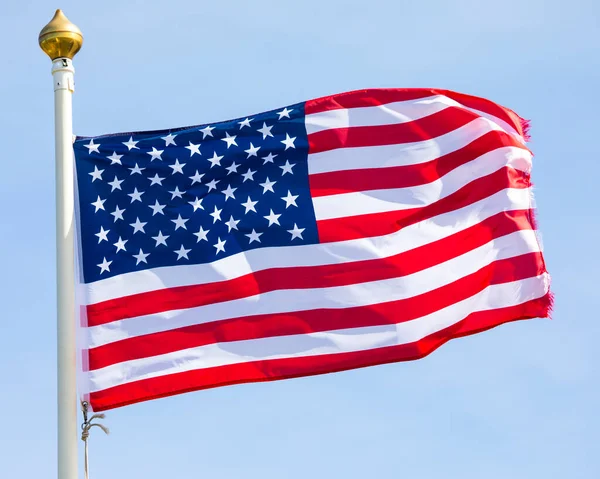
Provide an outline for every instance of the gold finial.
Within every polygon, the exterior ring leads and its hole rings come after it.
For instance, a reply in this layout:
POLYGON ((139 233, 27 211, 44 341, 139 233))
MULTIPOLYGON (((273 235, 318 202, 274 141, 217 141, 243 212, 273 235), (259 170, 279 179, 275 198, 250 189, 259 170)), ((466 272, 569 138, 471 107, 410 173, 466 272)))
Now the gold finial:
POLYGON ((59 8, 52 19, 41 31, 39 35, 39 44, 43 51, 53 60, 60 58, 67 58, 72 59, 82 46, 83 41, 83 37, 81 32, 77 26, 70 22, 59 8))

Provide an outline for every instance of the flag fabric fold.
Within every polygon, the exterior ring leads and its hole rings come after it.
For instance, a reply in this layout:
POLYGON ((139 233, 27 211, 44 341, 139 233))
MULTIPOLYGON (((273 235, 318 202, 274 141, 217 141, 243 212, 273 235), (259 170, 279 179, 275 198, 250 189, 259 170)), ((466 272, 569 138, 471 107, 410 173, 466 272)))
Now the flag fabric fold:
POLYGON ((473 334, 510 321, 548 316, 551 306, 548 275, 536 233, 530 181, 532 154, 526 146, 528 124, 511 110, 482 98, 436 89, 370 89, 334 95, 230 121, 174 129, 77 138, 74 144, 76 168, 83 380, 81 386, 93 409, 98 411, 165 396, 217 386, 298 377, 421 358, 452 338, 473 334))

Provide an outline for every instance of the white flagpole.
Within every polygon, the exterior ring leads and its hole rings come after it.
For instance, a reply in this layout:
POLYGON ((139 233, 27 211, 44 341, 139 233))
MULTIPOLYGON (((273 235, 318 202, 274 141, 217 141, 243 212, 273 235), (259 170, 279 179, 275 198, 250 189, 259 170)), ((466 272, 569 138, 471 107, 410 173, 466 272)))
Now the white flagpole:
POLYGON ((74 90, 74 69, 71 60, 81 47, 83 38, 79 29, 68 20, 61 11, 57 10, 52 20, 39 34, 39 45, 52 60, 52 72, 54 85, 55 115, 56 197, 57 296, 57 367, 58 445, 57 449, 58 479, 77 479, 78 474, 76 365, 74 247, 74 189, 73 185, 74 173, 72 141, 72 94, 74 90))

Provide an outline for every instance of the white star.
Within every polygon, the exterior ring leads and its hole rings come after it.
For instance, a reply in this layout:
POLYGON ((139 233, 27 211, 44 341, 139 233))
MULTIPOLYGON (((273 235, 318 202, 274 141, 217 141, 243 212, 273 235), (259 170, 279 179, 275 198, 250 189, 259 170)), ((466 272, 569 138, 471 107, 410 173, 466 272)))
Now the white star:
POLYGON ((108 241, 107 235, 110 230, 104 230, 102 226, 101 227, 99 233, 95 234, 98 238, 99 238, 98 243, 100 243, 103 241, 108 241))
POLYGON ((250 148, 244 151, 248 154, 247 159, 253 156, 257 158, 257 154, 258 150, 262 147, 254 147, 252 143, 250 143, 250 148))
POLYGON ((117 220, 123 220, 123 212, 125 212, 125 209, 119 209, 118 205, 117 205, 114 212, 109 213, 114 216, 114 222, 116 223, 117 220))
POLYGON ((100 209, 105 210, 104 205, 104 201, 105 203, 106 199, 102 200, 99 195, 96 201, 91 203, 95 208, 95 213, 97 213, 100 209))
POLYGON ((286 202, 286 209, 291 205, 297 207, 296 200, 299 196, 300 195, 292 195, 290 191, 288 189, 288 193, 286 197, 282 197, 280 198, 286 202))
POLYGON ((286 160, 286 162, 283 166, 279 166, 282 170, 282 176, 283 176, 287 173, 289 173, 293 175, 293 173, 292 168, 296 165, 290 163, 289 160, 286 160))
POLYGON ((225 196, 225 200, 226 202, 228 198, 232 198, 235 199, 235 197, 233 193, 238 189, 236 188, 231 188, 231 185, 227 185, 229 186, 224 190, 222 192, 225 196))
POLYGON ((166 205, 162 205, 156 200, 154 205, 149 205, 149 209, 150 207, 153 211, 152 217, 158 213, 164 215, 163 209, 167 206, 166 205))
POLYGON ((102 180, 102 174, 104 171, 105 170, 100 170, 96 167, 98 166, 94 166, 94 171, 88 174, 92 176, 92 183, 97 179, 102 180))
POLYGON ((90 154, 93 152, 99 153, 99 151, 98 149, 100 145, 98 144, 94 144, 94 142, 92 138, 89 143, 87 145, 83 145, 87 148, 88 148, 88 153, 90 154))
POLYGON ((97 266, 101 268, 100 273, 101 274, 106 271, 106 272, 110 272, 110 266, 112 263, 112 261, 107 261, 105 257, 104 257, 102 263, 97 265, 97 266))
POLYGON ((208 192, 209 192, 213 189, 217 190, 216 189, 216 185, 220 180, 213 179, 213 180, 207 183, 206 186, 208 186, 208 192))
POLYGON ((246 118, 246 119, 238 123, 240 126, 240 131, 244 126, 250 127, 250 122, 254 120, 252 119, 246 118))
POLYGON ((294 228, 291 230, 287 230, 292 236, 291 235, 291 240, 298 238, 303 240, 302 234, 305 230, 305 228, 298 228, 296 224, 294 222, 294 228))
POLYGON ((284 117, 290 118, 289 114, 293 111, 293 109, 289 109, 289 111, 287 107, 285 108, 281 112, 277 112, 277 113, 279 116, 279 120, 280 120, 284 117))
POLYGON ((260 184, 263 188, 263 194, 264 194, 268 191, 274 192, 273 187, 273 186, 276 182, 277 181, 273 181, 271 182, 268 177, 267 177, 265 182, 260 184))
POLYGON ((136 174, 140 174, 141 175, 143 170, 147 169, 145 168, 140 168, 137 163, 136 163, 134 168, 129 168, 131 171, 130 175, 136 174))
POLYGON ((249 239, 249 244, 250 244, 254 241, 261 243, 260 238, 260 236, 264 233, 258 233, 253 229, 251 233, 249 234, 245 234, 249 239))
POLYGON ((191 150, 190 151, 190 157, 194 155, 195 154, 197 154, 201 156, 201 154, 199 150, 200 144, 194 144, 190 142, 189 141, 189 145, 184 148, 191 150))
POLYGON ((267 138, 267 136, 273 137, 273 133, 272 135, 271 130, 274 127, 272 126, 267 126, 266 123, 263 122, 263 126, 262 128, 257 130, 258 132, 262 133, 263 137, 263 140, 267 138))
POLYGON ((197 169, 195 173, 193 176, 189 177, 192 181, 192 185, 193 185, 197 182, 201 184, 201 180, 204 175, 205 174, 199 174, 197 169))
POLYGON ((280 218, 281 214, 275 214, 271 208, 269 215, 263 217, 269 221, 269 225, 267 226, 271 226, 274 224, 280 225, 279 220, 279 216, 280 218))
POLYGON ((225 252, 225 248, 224 246, 226 242, 226 240, 221 240, 219 236, 217 244, 213 245, 216 249, 216 253, 217 255, 220 251, 225 252))
POLYGON ((250 169, 248 169, 248 170, 246 173, 242 174, 243 179, 244 178, 243 182, 247 181, 245 180, 249 180, 253 181, 254 180, 253 175, 257 172, 250 169))
POLYGON ((127 244, 128 240, 122 240, 122 239, 119 235, 119 237, 118 241, 113 245, 117 248, 116 253, 117 253, 121 250, 126 251, 125 244, 126 242, 127 244))
POLYGON ((208 160, 211 164, 211 168, 214 166, 221 166, 220 163, 220 162, 223 157, 224 156, 218 156, 214 151, 213 157, 208 159, 208 160))
POLYGON ((240 204, 245 207, 245 214, 246 214, 250 211, 256 212, 255 205, 259 202, 257 201, 252 201, 250 197, 248 196, 247 202, 243 203, 240 204))
POLYGON ((228 170, 228 175, 232 173, 237 173, 237 168, 241 165, 236 164, 235 161, 228 167, 224 169, 228 170))
POLYGON ((133 201, 138 201, 142 202, 141 197, 142 194, 144 194, 144 191, 140 192, 138 192, 137 188, 138 187, 134 188, 134 192, 130 194, 127 195, 131 197, 131 203, 135 202, 133 201))
POLYGON ((121 183, 125 180, 120 180, 115 176, 114 180, 112 182, 108 182, 109 185, 111 185, 111 192, 112 192, 116 189, 122 190, 121 185, 121 183))
POLYGON ((201 225, 198 232, 193 234, 197 236, 197 242, 200 242, 201 240, 208 241, 207 236, 210 230, 204 230, 201 225))
POLYGON ((157 172, 153 178, 149 178, 151 182, 151 184, 150 186, 157 184, 161 186, 162 186, 162 180, 166 179, 162 177, 159 177, 157 172))
POLYGON ((169 167, 173 169, 173 170, 172 174, 179 173, 183 174, 183 167, 186 165, 179 162, 177 158, 176 161, 173 165, 168 165, 169 167))
POLYGON ((171 191, 168 192, 172 194, 172 201, 175 197, 182 198, 183 198, 183 194, 185 194, 185 191, 180 191, 178 188, 178 186, 176 186, 175 190, 171 191))
POLYGON ((214 212, 209 214, 213 217, 213 224, 217 222, 217 221, 221 221, 221 219, 220 215, 222 211, 222 209, 217 209, 216 204, 214 207, 214 212))
POLYGON ((127 146, 129 151, 132 149, 138 149, 140 148, 135 145, 140 141, 133 141, 133 139, 131 135, 130 138, 128 142, 121 142, 126 146, 127 146))
POLYGON ((232 229, 238 230, 237 224, 241 221, 239 220, 235 220, 232 215, 230 218, 227 222, 223 223, 228 226, 228 232, 231 232, 232 229))
POLYGON ((151 162, 157 159, 161 161, 163 161, 163 160, 161 156, 164 151, 165 150, 158 150, 154 147, 152 147, 152 151, 147 152, 145 152, 151 156, 151 162))
POLYGON ((113 150, 113 154, 109 156, 106 157, 111 160, 111 165, 116 164, 122 165, 121 158, 124 156, 122 155, 117 155, 113 150))
POLYGON ((215 128, 210 126, 207 126, 203 129, 198 130, 203 133, 203 139, 204 139, 208 136, 213 137, 212 130, 216 129, 215 128))
POLYGON ((274 158, 278 156, 277 154, 273 155, 273 153, 271 152, 265 157, 261 159, 265 160, 263 161, 263 165, 269 163, 274 163, 274 158))
POLYGON ((170 238, 169 237, 169 235, 163 235, 161 231, 159 229, 159 232, 157 236, 152 237, 156 242, 155 248, 162 244, 163 245, 167 246, 166 239, 170 238))
POLYGON ((229 147, 233 145, 238 146, 235 140, 236 140, 236 136, 234 135, 235 136, 228 135, 230 134, 226 132, 226 138, 223 138, 222 141, 225 141, 227 144, 227 149, 229 149, 229 147))
POLYGON ((139 217, 137 217, 135 223, 130 224, 134 229, 133 234, 138 233, 136 232, 141 231, 142 233, 146 233, 145 232, 144 228, 147 223, 145 222, 141 222, 139 219, 139 217))
POLYGON ((296 137, 290 138, 289 134, 286 133, 286 139, 281 141, 281 143, 282 143, 286 146, 285 149, 286 150, 289 148, 293 148, 295 149, 294 141, 296 140, 296 137))
POLYGON ((142 249, 140 247, 139 253, 136 255, 132 255, 135 259, 136 257, 136 265, 137 265, 141 262, 146 263, 147 265, 147 260, 146 258, 151 254, 149 253, 144 253, 142 249))
POLYGON ((166 136, 160 138, 165 141, 165 147, 170 146, 168 145, 172 144, 176 146, 176 144, 174 140, 177 135, 174 135, 170 133, 166 136))
POLYGON ((182 244, 179 250, 174 250, 174 252, 178 255, 177 260, 184 258, 189 260, 188 253, 192 250, 190 249, 185 249, 183 245, 184 244, 182 244))
POLYGON ((179 229, 180 227, 184 229, 188 229, 187 228, 185 225, 186 222, 190 220, 188 219, 183 219, 180 214, 179 214, 177 219, 171 221, 175 223, 175 230, 179 229))
POLYGON ((204 208, 201 203, 202 203, 203 198, 199 199, 197 196, 195 199, 195 201, 191 202, 192 201, 188 202, 188 203, 193 206, 193 210, 194 212, 198 209, 204 209, 204 208))

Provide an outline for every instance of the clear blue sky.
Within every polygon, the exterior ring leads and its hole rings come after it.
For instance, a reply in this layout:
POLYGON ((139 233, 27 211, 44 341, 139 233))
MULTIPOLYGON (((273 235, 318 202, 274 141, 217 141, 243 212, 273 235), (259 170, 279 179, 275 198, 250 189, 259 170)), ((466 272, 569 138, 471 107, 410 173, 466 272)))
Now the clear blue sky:
POLYGON ((95 430, 91 442, 93 479, 235 478, 259 479, 407 477, 479 479, 600 478, 600 380, 598 250, 600 244, 598 122, 600 73, 600 5, 596 0, 414 1, 253 0, 207 1, 9 1, 2 6, 2 37, 0 130, 2 134, 0 189, 1 284, 3 309, 0 321, 0 409, 3 413, 0 440, 0 477, 55 477, 55 307, 53 102, 50 63, 37 46, 37 34, 59 6, 83 30, 86 44, 76 59, 75 133, 82 135, 182 126, 239 117, 323 95, 364 87, 443 87, 490 98, 531 119, 538 217, 556 298, 554 319, 513 323, 473 337, 452 341, 424 360, 296 380, 214 389, 126 407, 108 412, 109 438, 95 430))

